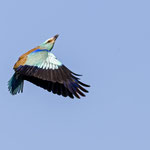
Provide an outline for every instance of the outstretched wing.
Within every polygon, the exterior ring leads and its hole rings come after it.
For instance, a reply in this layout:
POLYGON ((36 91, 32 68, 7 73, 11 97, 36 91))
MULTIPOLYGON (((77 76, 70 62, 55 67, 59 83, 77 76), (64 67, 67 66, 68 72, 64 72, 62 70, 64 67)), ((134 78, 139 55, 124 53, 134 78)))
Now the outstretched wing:
POLYGON ((87 85, 79 81, 79 78, 76 77, 81 75, 76 74, 71 71, 66 67, 51 53, 45 50, 44 51, 39 50, 34 52, 33 51, 30 55, 29 54, 26 62, 24 65, 20 65, 16 70, 16 72, 22 75, 24 75, 24 79, 29 81, 49 91, 51 91, 55 94, 66 96, 70 96, 72 99, 74 94, 77 98, 80 98, 79 93, 81 96, 85 96, 86 95, 82 92, 88 92, 87 90, 82 87, 86 86, 84 87, 89 87, 89 85, 87 85))

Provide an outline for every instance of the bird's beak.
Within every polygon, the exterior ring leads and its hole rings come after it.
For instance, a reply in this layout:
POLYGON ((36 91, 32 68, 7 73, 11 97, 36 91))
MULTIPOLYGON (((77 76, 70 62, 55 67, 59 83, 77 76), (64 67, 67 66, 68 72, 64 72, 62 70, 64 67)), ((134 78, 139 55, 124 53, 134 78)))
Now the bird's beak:
POLYGON ((58 38, 59 35, 57 34, 53 37, 54 41, 58 38))
POLYGON ((53 43, 55 42, 59 35, 57 33, 54 37, 50 38, 50 42, 53 43))

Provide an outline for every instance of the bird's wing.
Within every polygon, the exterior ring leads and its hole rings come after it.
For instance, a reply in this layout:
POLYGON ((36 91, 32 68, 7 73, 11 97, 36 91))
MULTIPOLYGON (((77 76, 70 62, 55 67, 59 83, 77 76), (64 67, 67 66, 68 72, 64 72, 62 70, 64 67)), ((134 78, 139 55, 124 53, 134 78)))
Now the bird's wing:
MULTIPOLYGON (((82 95, 80 96, 86 96, 82 93, 84 92, 88 92, 87 90, 82 87, 86 86, 84 87, 89 87, 89 85, 87 85, 81 82, 76 76, 81 76, 77 74, 76 74, 71 71, 60 62, 52 53, 45 51, 38 51, 34 52, 33 51, 30 55, 29 54, 26 62, 24 65, 20 66, 16 69, 16 72, 25 76, 26 76, 25 79, 49 91, 50 86, 47 85, 47 86, 44 84, 53 84, 52 92, 55 93, 59 94, 58 89, 58 87, 64 89, 64 88, 68 89, 65 91, 69 94, 67 95, 68 97, 70 93, 70 97, 74 96, 73 95, 77 97, 78 98, 80 98, 78 94, 82 95), (55 87, 56 85, 56 88, 53 88, 55 87), (43 84, 42 82, 43 79, 43 84)), ((65 96, 62 94, 61 94, 61 95, 65 96)))

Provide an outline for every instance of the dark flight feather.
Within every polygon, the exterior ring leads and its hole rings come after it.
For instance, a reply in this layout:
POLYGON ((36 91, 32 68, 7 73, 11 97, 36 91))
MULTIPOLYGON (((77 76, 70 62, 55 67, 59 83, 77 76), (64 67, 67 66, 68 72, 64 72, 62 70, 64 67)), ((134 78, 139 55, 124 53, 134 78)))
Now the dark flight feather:
POLYGON ((28 81, 49 91, 50 93, 51 91, 55 94, 61 95, 65 97, 68 96, 72 98, 74 98, 74 96, 78 98, 80 98, 80 96, 78 95, 84 96, 86 95, 82 92, 89 92, 83 87, 89 87, 89 85, 85 84, 78 80, 80 79, 74 75, 78 75, 79 74, 72 73, 68 68, 63 65, 59 67, 60 68, 54 70, 52 69, 44 69, 33 66, 29 66, 25 65, 26 66, 20 66, 17 70, 16 68, 16 73, 22 75, 23 79, 28 81))

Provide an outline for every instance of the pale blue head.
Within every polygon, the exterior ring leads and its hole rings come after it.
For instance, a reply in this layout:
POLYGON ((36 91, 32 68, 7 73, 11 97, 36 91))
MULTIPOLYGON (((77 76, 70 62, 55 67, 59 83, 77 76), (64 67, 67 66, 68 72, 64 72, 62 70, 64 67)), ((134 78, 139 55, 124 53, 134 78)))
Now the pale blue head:
POLYGON ((50 49, 51 51, 54 46, 55 42, 59 35, 58 34, 54 36, 55 37, 50 38, 41 44, 39 45, 42 49, 46 49, 50 51, 50 49))

